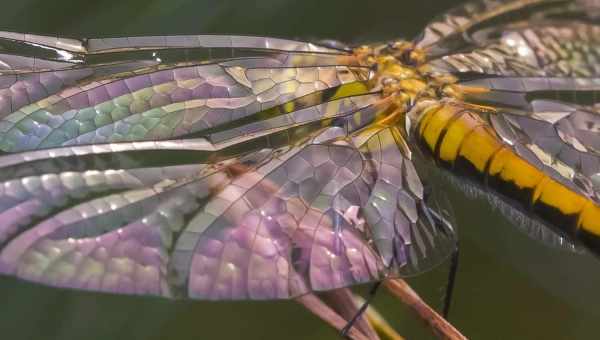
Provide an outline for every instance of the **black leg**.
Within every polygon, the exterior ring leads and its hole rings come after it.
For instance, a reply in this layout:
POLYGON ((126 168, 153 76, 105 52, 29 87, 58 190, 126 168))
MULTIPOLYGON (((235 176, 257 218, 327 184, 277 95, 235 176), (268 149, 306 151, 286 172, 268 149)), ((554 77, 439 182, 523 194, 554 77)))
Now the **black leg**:
POLYGON ((459 258, 459 247, 457 243, 451 257, 450 267, 449 271, 447 284, 445 293, 444 297, 443 316, 447 319, 449 314, 452 298, 453 291, 455 283, 458 266, 459 258))
POLYGON ((349 331, 353 326, 356 321, 362 316, 368 307, 370 303, 374 297, 382 281, 378 281, 373 285, 369 291, 368 295, 364 302, 356 313, 352 318, 341 331, 340 333, 343 338, 348 338, 347 335, 349 331))

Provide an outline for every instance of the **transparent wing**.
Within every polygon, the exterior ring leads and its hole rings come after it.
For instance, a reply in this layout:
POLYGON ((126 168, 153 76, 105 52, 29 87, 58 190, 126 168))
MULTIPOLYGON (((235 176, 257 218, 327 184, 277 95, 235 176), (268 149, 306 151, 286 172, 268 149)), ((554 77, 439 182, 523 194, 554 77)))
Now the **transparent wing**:
POLYGON ((364 234, 343 217, 341 192, 348 186, 360 189, 358 200, 366 200, 369 188, 359 181, 364 166, 360 153, 346 146, 313 144, 289 151, 255 171, 241 176, 206 205, 214 217, 206 216, 197 220, 201 225, 190 225, 190 234, 176 249, 176 253, 183 261, 179 261, 189 276, 187 289, 191 297, 205 299, 258 299, 289 298, 313 291, 327 290, 381 278, 382 267, 376 252, 368 245, 364 234), (185 247, 193 236, 196 245, 193 250, 185 247), (204 223, 210 217, 210 223, 204 223))
POLYGON ((181 256, 187 259, 183 268, 189 270, 188 291, 191 297, 206 299, 244 299, 287 298, 300 295, 310 291, 322 291, 391 277, 413 275, 429 269, 443 261, 453 249, 456 236, 448 222, 426 205, 422 198, 422 186, 409 160, 403 158, 389 130, 385 129, 368 137, 362 153, 341 134, 331 140, 333 132, 324 132, 322 144, 310 144, 301 149, 293 149, 254 172, 248 173, 238 179, 218 197, 218 217, 207 226, 195 227, 196 246, 192 252, 185 248, 181 256))
POLYGON ((447 13, 432 22, 416 40, 416 45, 426 50, 432 72, 452 73, 461 78, 477 78, 483 75, 494 76, 557 77, 597 77, 600 73, 598 66, 600 59, 598 48, 600 44, 600 28, 592 17, 594 5, 586 1, 552 0, 509 0, 505 1, 485 1, 469 3, 447 13))
MULTIPOLYGON (((148 166, 114 170, 66 171, 8 179, 3 182, 2 250, 0 260, 1 272, 36 282, 64 287, 122 293, 205 299, 286 299, 312 291, 327 290, 391 277, 413 275, 431 268, 445 259, 453 248, 456 235, 447 221, 425 203, 421 184, 409 160, 402 156, 388 129, 368 137, 363 145, 368 157, 351 144, 343 141, 344 135, 330 128, 308 144, 278 149, 264 149, 218 164, 192 164, 155 167, 148 166)), ((34 167, 52 169, 48 160, 34 167)), ((6 161, 8 169, 22 164, 6 161)), ((82 160, 80 155, 70 160, 82 160)))
POLYGON ((459 50, 469 49, 476 45, 481 43, 482 36, 489 37, 491 32, 497 34, 498 29, 519 22, 526 22, 534 18, 539 21, 548 18, 565 18, 569 20, 576 18, 583 20, 592 20, 593 11, 589 10, 595 6, 585 0, 578 1, 570 0, 487 0, 485 1, 471 1, 457 7, 439 16, 430 22, 415 40, 416 46, 425 49, 430 58, 437 58, 459 50))
POLYGON ((474 39, 481 40, 463 52, 447 55, 436 60, 432 60, 430 64, 433 70, 453 73, 462 78, 475 78, 483 75, 494 76, 555 77, 598 77, 600 73, 600 55, 598 51, 600 44, 600 26, 583 22, 547 22, 535 21, 517 24, 506 27, 496 28, 476 33, 474 39))
MULTIPOLYGON (((135 72, 148 73, 157 69, 174 68, 220 60, 235 59, 244 65, 257 67, 316 66, 350 65, 354 62, 341 52, 306 43, 271 38, 219 36, 190 36, 144 37, 78 40, 7 32, 0 32, 0 43, 3 52, 0 56, 0 67, 2 71, 0 78, 0 100, 2 117, 41 99, 58 93, 67 88, 80 92, 85 90, 77 87, 93 86, 94 81, 110 82, 116 79, 130 77, 135 72)), ((52 103, 74 94, 65 91, 62 96, 50 96, 52 103)), ((168 83, 167 79, 163 79, 159 84, 168 83)), ((188 70, 187 80, 193 71, 188 70)), ((163 76, 169 78, 168 74, 163 76)))
POLYGON ((513 143, 515 148, 521 156, 572 190, 590 198, 597 203, 600 199, 600 156, 598 152, 600 115, 596 112, 578 106, 557 101, 541 100, 532 101, 533 114, 528 115, 508 110, 492 117, 493 126, 502 138, 513 143))
MULTIPOLYGON (((314 92, 323 91, 325 97, 335 95, 335 90, 345 85, 366 80, 367 70, 352 66, 353 58, 343 52, 310 44, 269 38, 208 36, 89 39, 78 50, 77 55, 55 47, 67 44, 47 37, 30 37, 25 35, 22 40, 9 42, 20 47, 39 44, 42 38, 50 40, 44 48, 26 49, 28 55, 10 55, 15 60, 36 60, 32 67, 24 68, 18 63, 7 64, 14 73, 5 76, 7 80, 2 101, 5 105, 4 111, 11 111, 0 119, 0 149, 11 152, 68 145, 166 139, 203 131, 264 111, 314 92), (56 50, 57 55, 69 53, 73 56, 62 62, 70 65, 57 70, 36 70, 36 66, 48 48, 56 50), (216 50, 226 50, 220 57, 216 50), (124 60, 136 60, 124 64, 124 60)), ((351 86, 340 91, 346 95, 365 92, 365 87, 351 86)))
POLYGON ((564 178, 588 191, 590 190, 591 180, 597 177, 600 170, 599 154, 600 138, 599 130, 600 120, 596 106, 600 101, 600 80, 597 76, 588 78, 548 77, 510 77, 486 78, 460 83, 468 88, 476 88, 480 90, 467 95, 467 99, 474 102, 498 108, 499 113, 490 115, 494 128, 504 140, 512 144, 522 144, 538 154, 537 158, 549 165, 564 178))
POLYGON ((374 243, 386 266, 391 266, 393 275, 411 276, 430 269, 447 258, 456 247, 456 232, 441 206, 433 199, 435 195, 425 198, 423 185, 410 158, 410 152, 401 134, 396 128, 386 127, 374 127, 364 131, 354 138, 373 168, 373 185, 371 195, 363 209, 365 221, 370 227, 374 243))
POLYGON ((598 130, 600 123, 600 116, 595 112, 561 102, 544 100, 537 100, 532 103, 534 113, 527 115, 517 111, 507 110, 498 115, 492 116, 492 122, 497 132, 506 140, 523 147, 522 153, 530 153, 529 158, 534 157, 539 165, 543 165, 547 172, 553 173, 555 177, 562 177, 563 181, 568 180, 570 188, 574 186, 596 198, 600 193, 597 183, 600 172, 600 161, 598 147, 600 140, 600 134, 598 130))
POLYGON ((326 290, 389 277, 411 275, 429 269, 443 260, 453 248, 456 234, 445 218, 426 203, 418 177, 407 155, 402 153, 399 136, 390 141, 391 129, 362 134, 388 106, 378 93, 367 93, 368 70, 358 67, 348 52, 310 44, 268 38, 211 36, 127 38, 78 41, 26 35, 5 34, 0 38, 12 55, 8 73, 15 82, 7 86, 10 109, 0 122, 0 169, 0 270, 7 275, 54 286, 120 293, 204 299, 286 299, 311 291, 326 290), (28 95, 28 101, 15 101, 11 86, 45 89, 37 97, 28 95), (63 82, 25 86, 26 81, 52 77, 67 79, 68 72, 84 72, 63 82), (400 163, 390 163, 376 155, 384 155, 400 163), (394 198, 384 207, 383 198, 394 198))

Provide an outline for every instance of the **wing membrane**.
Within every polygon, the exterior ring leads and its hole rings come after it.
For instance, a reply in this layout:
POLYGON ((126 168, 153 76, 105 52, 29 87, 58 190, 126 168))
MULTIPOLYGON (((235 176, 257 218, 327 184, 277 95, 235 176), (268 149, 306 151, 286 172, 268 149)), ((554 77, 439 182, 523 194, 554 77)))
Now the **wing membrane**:
POLYGON ((268 37, 246 36, 216 35, 179 35, 177 36, 148 36, 93 39, 89 39, 85 41, 85 50, 89 53, 104 53, 116 51, 147 49, 180 48, 217 48, 262 49, 295 52, 340 53, 340 50, 305 42, 268 37))
POLYGON ((253 69, 247 70, 240 67, 223 67, 219 65, 200 65, 159 71, 114 81, 89 84, 84 88, 69 91, 65 98, 52 98, 31 105, 9 115, 0 122, 2 133, 0 144, 5 151, 17 151, 60 146, 97 143, 167 139, 223 124, 275 106, 316 91, 364 79, 361 75, 347 68, 338 66, 315 68, 253 69))
POLYGON ((416 45, 427 50, 430 56, 437 57, 461 48, 471 43, 470 34, 487 26, 513 22, 521 19, 525 19, 535 13, 541 14, 540 9, 562 8, 570 2, 569 0, 489 0, 487 1, 476 1, 468 2, 451 10, 436 18, 426 26, 422 33, 415 41, 416 45))
POLYGON ((77 41, 35 36, 0 34, 0 38, 13 57, 5 95, 11 106, 0 120, 0 146, 6 153, 0 156, 0 270, 5 274, 56 286, 109 292, 203 299, 286 299, 313 291, 327 290, 391 277, 415 275, 442 262, 453 248, 456 236, 450 224, 428 204, 400 131, 390 127, 368 128, 390 104, 364 85, 370 75, 346 51, 304 43, 270 38, 217 36, 141 37, 77 41), (31 82, 28 100, 19 100, 13 92, 31 82), (61 81, 41 81, 52 75, 61 81))
POLYGON ((364 208, 365 221, 371 228, 374 242, 386 266, 391 266, 395 275, 410 276, 428 269, 443 261, 453 250, 455 245, 455 233, 448 220, 441 217, 441 211, 429 205, 424 196, 423 186, 412 163, 403 153, 407 150, 399 132, 393 128, 374 128, 363 133, 364 143, 362 147, 367 159, 372 163, 374 180, 372 192, 364 208))
POLYGON ((533 115, 525 115, 509 111, 494 117, 494 125, 503 138, 518 145, 522 145, 523 153, 528 152, 528 159, 537 159, 537 164, 543 166, 548 173, 553 173, 555 177, 562 177, 562 182, 568 181, 570 187, 575 187, 597 199, 600 188, 595 183, 600 172, 600 154, 597 149, 600 142, 600 135, 597 128, 600 122, 600 118, 597 113, 578 107, 555 101, 538 100, 533 102, 533 115))
POLYGON ((252 153, 217 167, 199 164, 156 169, 146 168, 117 171, 70 172, 9 180, 4 183, 3 201, 4 211, 17 225, 3 223, 4 247, 0 255, 2 271, 29 280, 58 286, 123 293, 148 294, 206 299, 256 299, 289 298, 311 291, 327 290, 388 277, 412 275, 428 269, 442 261, 452 248, 455 234, 422 200, 422 186, 408 159, 403 158, 388 129, 367 139, 369 159, 351 144, 329 144, 328 140, 343 138, 344 134, 324 132, 321 138, 325 144, 305 144, 279 152, 268 150, 252 153), (377 209, 383 220, 375 224, 373 214, 360 209, 365 205, 377 209), (397 197, 392 205, 384 208, 382 198, 388 194, 397 197), (382 241, 389 237, 396 245, 390 248, 382 241), (375 248, 368 241, 377 239, 375 248))
POLYGON ((468 51, 445 56, 431 62, 432 68, 441 71, 456 73, 460 78, 462 74, 472 76, 481 74, 485 75, 539 77, 598 77, 600 73, 599 65, 600 57, 598 50, 600 43, 600 26, 579 22, 568 22, 549 23, 529 23, 491 29, 490 38, 481 38, 482 41, 474 45, 468 51))

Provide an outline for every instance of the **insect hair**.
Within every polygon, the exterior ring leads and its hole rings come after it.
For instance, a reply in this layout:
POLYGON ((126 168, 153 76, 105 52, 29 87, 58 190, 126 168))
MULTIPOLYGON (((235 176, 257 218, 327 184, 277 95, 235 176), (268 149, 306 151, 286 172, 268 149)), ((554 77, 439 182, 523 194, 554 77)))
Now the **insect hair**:
POLYGON ((521 208, 516 206, 505 197, 501 196, 493 191, 478 184, 467 178, 456 176, 444 170, 437 171, 442 179, 450 184, 461 192, 468 198, 472 200, 485 200, 493 211, 497 211, 511 224, 515 226, 529 237, 539 241, 548 246, 565 250, 572 252, 583 252, 583 248, 577 245, 570 239, 557 233, 548 225, 533 217, 521 208))

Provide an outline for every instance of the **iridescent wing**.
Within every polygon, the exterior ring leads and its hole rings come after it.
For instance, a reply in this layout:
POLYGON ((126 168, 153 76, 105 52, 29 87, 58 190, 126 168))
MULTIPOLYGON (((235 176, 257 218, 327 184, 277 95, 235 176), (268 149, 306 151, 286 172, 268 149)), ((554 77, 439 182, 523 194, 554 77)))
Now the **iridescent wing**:
POLYGON ((481 75, 498 76, 543 77, 562 77, 577 78, 598 76, 599 69, 600 54, 597 49, 600 33, 600 26, 583 22, 564 22, 542 21, 541 22, 517 23, 505 27, 490 29, 484 32, 476 32, 474 39, 480 40, 468 50, 460 53, 449 54, 431 62, 433 71, 457 73, 476 78, 481 75), (483 37, 476 37, 479 33, 483 37))
MULTIPOLYGON (((586 7, 579 1, 503 1, 499 2, 484 2, 457 10, 430 25, 418 44, 432 51, 430 66, 432 72, 451 73, 457 77, 466 101, 491 107, 495 113, 482 113, 497 134, 523 158, 568 188, 598 202, 600 165, 597 146, 600 142, 599 126, 600 118, 596 105, 600 102, 600 27, 587 17, 586 7), (476 14, 483 5, 494 15, 476 14), (442 49, 430 44, 436 40, 442 49)), ((532 232, 539 235, 541 231, 532 232)))
POLYGON ((466 49, 470 49, 491 37, 495 38, 499 34, 498 29, 513 23, 530 21, 534 19, 538 22, 548 19, 559 18, 565 18, 570 21, 574 19, 589 21, 593 21, 593 15, 598 9, 598 5, 589 0, 479 0, 467 2, 437 17, 429 23, 414 41, 416 46, 425 50, 430 58, 436 58, 466 49))
POLYGON ((4 33, 0 42, 5 45, 3 111, 0 121, 0 182, 0 272, 48 285, 109 292, 203 299, 286 299, 313 291, 327 290, 391 277, 413 275, 439 264, 454 249, 455 233, 442 214, 428 204, 399 132, 389 127, 368 127, 388 106, 378 93, 369 93, 366 84, 369 74, 348 52, 311 44, 272 38, 220 36, 150 37, 76 40, 4 33))
MULTIPOLYGON (((206 36, 168 37, 93 39, 86 41, 86 53, 70 58, 71 66, 63 66, 57 71, 32 71, 50 78, 66 78, 63 69, 94 70, 91 75, 75 85, 64 82, 65 90, 56 84, 48 85, 40 80, 41 91, 49 94, 43 99, 19 108, 19 103, 27 101, 11 100, 11 113, 0 119, 0 149, 11 152, 65 145, 165 139, 203 131, 265 110, 314 92, 365 80, 365 70, 351 66, 352 58, 333 50, 312 45, 265 38, 206 36), (115 65, 115 60, 129 60, 152 61, 158 65, 126 72, 96 75, 99 65, 115 65), (218 58, 218 52, 227 56, 221 61, 203 62, 205 57, 218 58), (235 59, 236 53, 245 57, 235 59)), ((10 87, 26 88, 29 79, 18 81, 10 87)), ((20 77, 30 68, 14 70, 20 77)), ((37 83, 31 92, 38 91, 37 83)))
POLYGON ((385 265, 394 265, 401 276, 410 276, 434 266, 455 250, 456 232, 451 223, 451 212, 434 196, 426 199, 423 185, 409 156, 410 152, 400 132, 397 128, 375 126, 354 136, 355 142, 372 165, 374 180, 370 197, 362 209, 366 224, 370 227, 374 243, 385 265))

